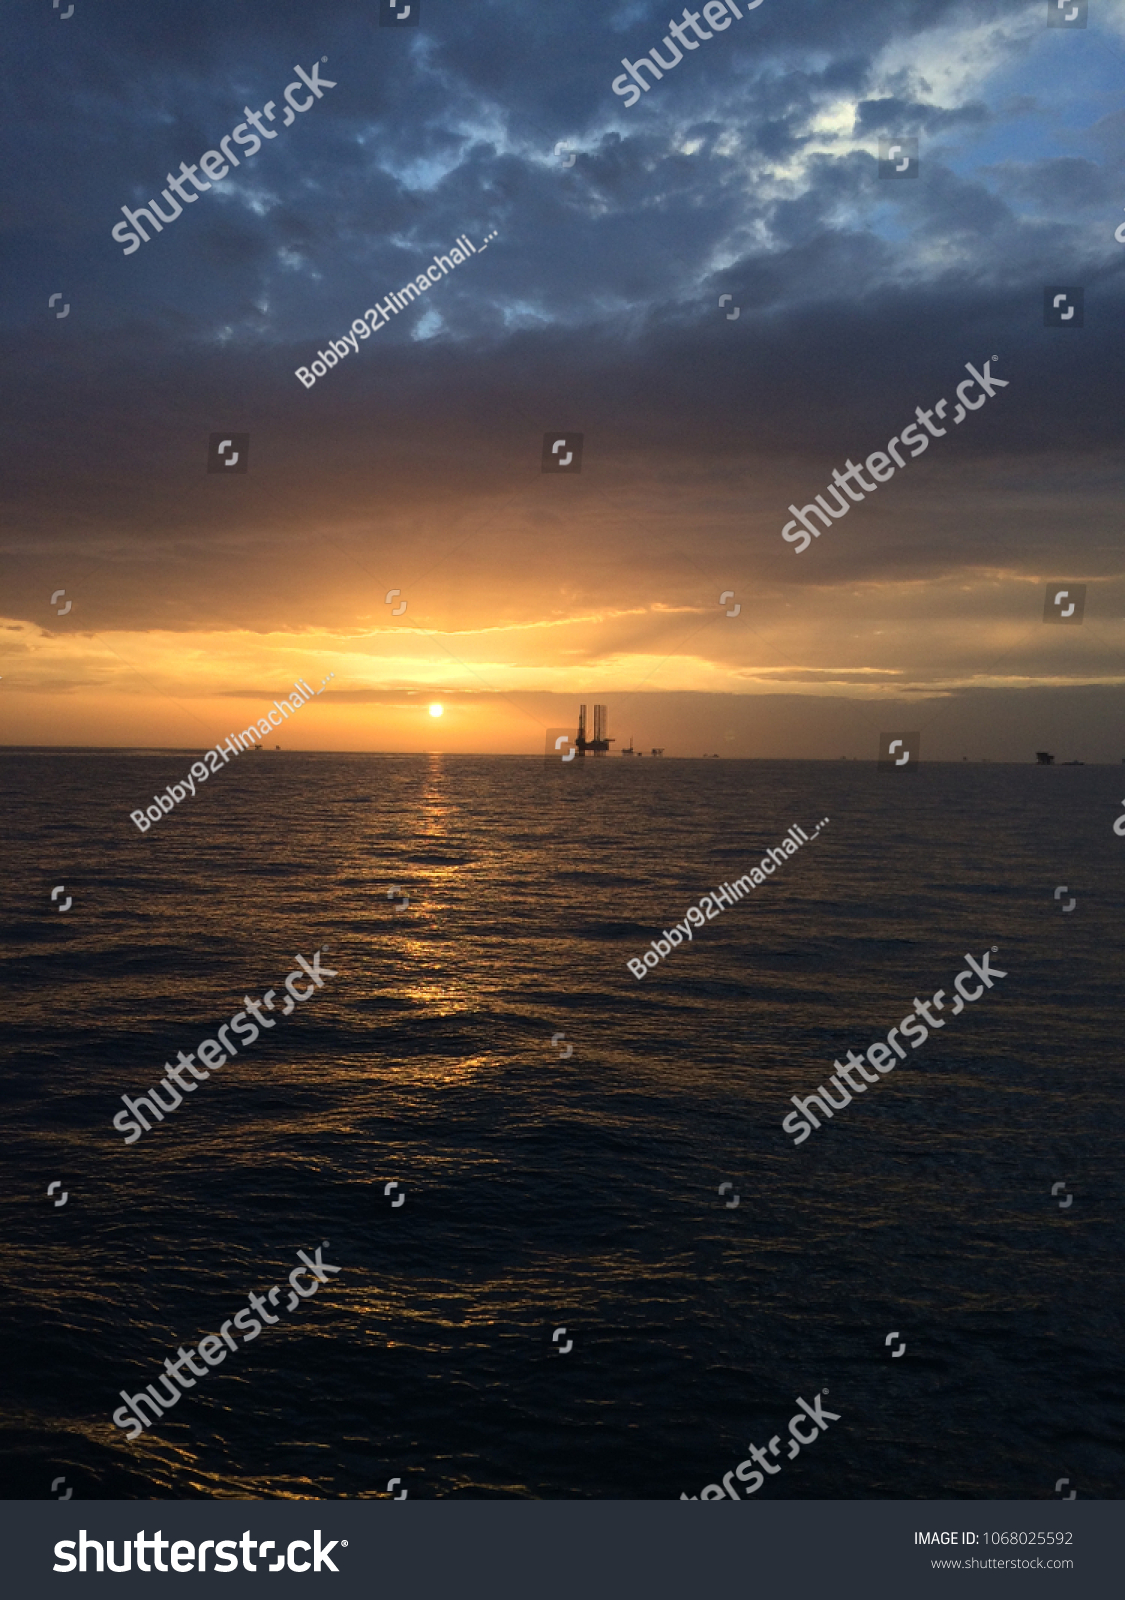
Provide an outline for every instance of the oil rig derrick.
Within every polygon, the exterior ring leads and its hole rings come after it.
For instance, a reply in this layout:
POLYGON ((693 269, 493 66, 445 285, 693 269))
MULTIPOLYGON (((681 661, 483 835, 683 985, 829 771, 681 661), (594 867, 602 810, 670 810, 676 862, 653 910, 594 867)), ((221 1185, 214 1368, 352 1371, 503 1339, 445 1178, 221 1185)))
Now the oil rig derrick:
POLYGON ((593 738, 587 739, 587 707, 584 703, 580 708, 578 727, 575 742, 578 754, 583 758, 588 750, 599 756, 608 753, 610 744, 615 741, 607 736, 608 720, 608 711, 605 705, 594 704, 593 738))

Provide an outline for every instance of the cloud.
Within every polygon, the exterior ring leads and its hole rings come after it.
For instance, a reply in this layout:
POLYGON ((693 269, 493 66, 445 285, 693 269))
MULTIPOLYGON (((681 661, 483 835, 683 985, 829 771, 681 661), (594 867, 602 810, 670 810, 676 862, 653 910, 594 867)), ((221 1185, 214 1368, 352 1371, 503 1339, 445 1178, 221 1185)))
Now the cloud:
POLYGON ((990 110, 980 101, 949 109, 917 102, 907 102, 892 95, 874 100, 861 101, 856 108, 855 132, 865 135, 882 132, 936 135, 960 126, 981 128, 993 120, 990 110))
POLYGON ((966 685, 1022 589, 1059 569, 1107 584, 1119 574, 1116 328, 1122 324, 1120 113, 1108 118, 1093 66, 1032 7, 916 0, 847 9, 813 0, 766 3, 682 63, 631 112, 608 92, 620 60, 662 37, 665 15, 643 5, 584 15, 556 1, 428 8, 419 30, 379 30, 373 5, 174 6, 157 0, 133 18, 110 12, 60 60, 26 52, 27 78, 0 113, 16 161, 12 241, 29 320, 7 342, 12 408, 5 546, 11 612, 45 631, 34 655, 43 685, 131 683, 93 645, 68 655, 81 629, 97 633, 169 693, 230 695, 305 648, 334 657, 355 695, 389 693, 430 673, 470 693, 470 669, 499 689, 552 688, 577 671, 745 692, 805 675, 824 692, 895 673, 908 685, 966 685), (845 458, 862 459, 994 353, 1010 388, 797 559, 779 540, 790 502, 807 503, 845 458), (131 258, 109 239, 115 221, 287 84, 324 55, 337 88, 131 258), (492 243, 306 392, 293 371, 467 231, 477 242, 496 229, 492 243), (743 586, 763 605, 794 607, 765 653, 706 622, 722 588, 743 586), (845 651, 857 584, 911 624, 869 659, 845 651), (229 482, 203 473, 206 436, 218 427, 252 433, 252 472, 229 482), (586 433, 582 476, 557 480, 539 473, 542 432, 555 427, 586 433), (913 130, 923 140, 920 177, 893 183, 878 177, 877 138, 913 130), (1044 329, 1041 291, 1053 282, 1086 286, 1086 328, 1044 329), (411 607, 392 641, 383 595, 397 586, 411 607), (77 609, 56 623, 45 598, 63 582, 77 609), (63 323, 47 318, 46 297, 61 286, 74 309, 63 323), (966 609, 925 613, 950 584, 966 609), (561 138, 577 153, 565 169, 554 153, 561 138), (208 661, 183 659, 193 635, 208 661))

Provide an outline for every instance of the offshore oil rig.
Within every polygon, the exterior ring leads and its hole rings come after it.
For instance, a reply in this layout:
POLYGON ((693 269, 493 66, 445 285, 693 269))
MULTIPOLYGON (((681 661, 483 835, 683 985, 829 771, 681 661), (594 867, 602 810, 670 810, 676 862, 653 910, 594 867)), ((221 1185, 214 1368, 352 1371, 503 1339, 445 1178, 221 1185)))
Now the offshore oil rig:
POLYGON ((587 706, 583 703, 580 707, 578 727, 575 742, 578 755, 584 757, 588 750, 599 756, 608 753, 610 744, 615 741, 607 737, 608 719, 608 711, 605 705, 594 704, 593 738, 587 740, 587 706))

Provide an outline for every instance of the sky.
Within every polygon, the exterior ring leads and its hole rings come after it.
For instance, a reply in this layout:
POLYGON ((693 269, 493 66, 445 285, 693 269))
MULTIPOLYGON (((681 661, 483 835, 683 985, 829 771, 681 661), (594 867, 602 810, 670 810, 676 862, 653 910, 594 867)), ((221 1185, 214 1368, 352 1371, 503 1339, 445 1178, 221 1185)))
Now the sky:
POLYGON ((922 759, 1033 760, 1037 747, 1091 762, 1125 758, 1121 431, 1125 190, 1125 0, 1089 0, 1085 26, 1048 26, 1049 0, 764 0, 705 41, 685 30, 682 58, 632 104, 624 66, 662 44, 678 11, 647 3, 576 6, 555 0, 415 0, 414 25, 379 26, 390 0, 141 3, 10 11, 11 85, 0 109, 10 170, 4 215, 5 481, 0 538, 0 743, 201 748, 261 717, 298 677, 324 692, 276 737, 285 749, 540 753, 547 728, 574 726, 579 703, 607 703, 613 739, 671 755, 874 759, 882 729, 922 729, 922 759), (181 176, 182 213, 135 246, 121 212, 145 206, 224 138, 243 159, 203 191, 181 176), (295 374, 441 255, 437 282, 308 385, 295 374), (944 433, 864 494, 865 462, 945 398, 944 433), (781 534, 851 460, 858 499, 806 548, 781 534), (210 436, 249 433, 248 472, 206 471, 210 436), (1044 625, 1046 591, 1087 586, 1081 626, 1044 625), (1083 324, 1044 326, 1045 289, 1084 290, 1083 324), (957 386, 986 367, 1004 385, 952 425, 957 386), (917 139, 917 167, 902 179, 881 177, 878 142, 917 139), (582 435, 581 472, 543 472, 544 440, 582 435), (253 154, 247 116, 276 106, 253 154))

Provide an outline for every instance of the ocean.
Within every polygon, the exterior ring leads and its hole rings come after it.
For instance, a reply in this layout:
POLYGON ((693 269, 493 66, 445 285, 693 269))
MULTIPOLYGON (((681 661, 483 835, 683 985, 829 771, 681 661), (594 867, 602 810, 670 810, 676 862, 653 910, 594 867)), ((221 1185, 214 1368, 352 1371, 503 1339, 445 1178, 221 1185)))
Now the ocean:
POLYGON ((862 762, 485 758, 264 752, 239 757, 142 836, 128 816, 188 770, 192 752, 4 751, 5 1167, 2 1344, 4 1496, 45 1499, 62 1476, 76 1499, 217 1497, 673 1498, 700 1494, 816 1397, 839 1418, 791 1460, 783 1444, 757 1498, 1052 1498, 1064 1477, 1082 1498, 1120 1496, 1123 1482, 1120 1011, 1123 769, 938 763, 891 775, 862 762), (812 1094, 849 1047, 860 1052, 991 947, 1004 978, 798 1146, 780 1128, 793 1094, 812 1094), (112 1126, 123 1096, 147 1093, 174 1060, 324 947, 334 976, 131 1145, 112 1126), (279 1320, 213 1367, 135 1443, 110 1420, 121 1400, 275 1284, 279 1320), (820 836, 638 981, 626 966, 718 883, 746 873, 795 823, 812 833, 820 836), (289 1313, 287 1275, 318 1248, 339 1270, 289 1313))

